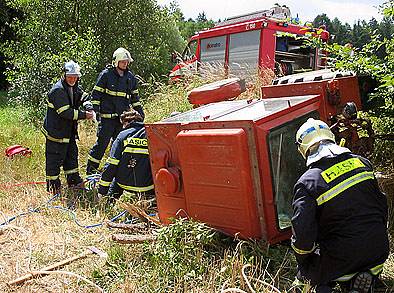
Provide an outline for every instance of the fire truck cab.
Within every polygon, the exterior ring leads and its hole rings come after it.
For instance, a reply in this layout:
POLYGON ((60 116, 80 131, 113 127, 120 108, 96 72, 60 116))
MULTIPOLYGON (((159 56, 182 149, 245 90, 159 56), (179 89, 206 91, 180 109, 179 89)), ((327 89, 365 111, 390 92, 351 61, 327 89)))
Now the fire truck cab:
POLYGON ((224 69, 226 74, 243 78, 253 75, 266 68, 273 70, 277 76, 287 75, 324 68, 326 63, 324 52, 319 49, 303 46, 305 34, 312 34, 320 36, 323 41, 328 41, 329 33, 323 29, 314 29, 289 22, 291 18, 290 12, 287 8, 283 11, 278 6, 271 9, 230 18, 223 22, 219 23, 213 28, 201 31, 191 37, 187 46, 181 55, 177 57, 177 65, 170 71, 170 79, 177 79, 186 74, 194 73, 205 68, 224 69))

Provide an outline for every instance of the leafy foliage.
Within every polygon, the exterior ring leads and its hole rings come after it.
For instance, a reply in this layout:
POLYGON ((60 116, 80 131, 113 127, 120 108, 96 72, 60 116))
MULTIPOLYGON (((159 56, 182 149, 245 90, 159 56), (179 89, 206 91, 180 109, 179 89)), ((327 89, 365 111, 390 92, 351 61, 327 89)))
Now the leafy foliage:
POLYGON ((177 2, 171 2, 168 8, 169 13, 174 16, 177 25, 182 37, 186 40, 192 36, 197 32, 202 30, 206 28, 211 28, 215 25, 213 20, 208 20, 204 11, 200 13, 195 20, 190 18, 186 20, 177 2))
POLYGON ((162 278, 173 278, 173 281, 178 278, 187 281, 203 275, 207 271, 210 258, 214 256, 215 246, 219 244, 218 233, 204 224, 191 221, 184 219, 179 219, 172 224, 163 228, 159 232, 158 239, 153 245, 153 247, 147 247, 146 255, 150 261, 154 270, 156 270, 162 278))
MULTIPOLYGON (((15 34, 11 26, 12 22, 16 21, 18 19, 22 19, 23 17, 22 13, 15 9, 10 8, 7 4, 5 0, 0 0, 0 44, 4 43, 8 40, 15 40, 15 34)), ((0 90, 8 88, 8 83, 7 83, 5 74, 6 66, 6 61, 3 51, 0 46, 0 90)))
POLYGON ((7 73, 9 79, 11 83, 11 93, 15 100, 31 108, 31 116, 41 119, 44 106, 46 93, 54 81, 60 77, 61 68, 65 61, 72 59, 81 65, 83 77, 81 81, 85 89, 90 90, 93 86, 98 74, 106 64, 111 63, 112 53, 116 48, 123 46, 129 49, 135 61, 132 66, 134 71, 148 82, 153 76, 159 77, 166 74, 170 66, 170 52, 175 49, 180 49, 183 41, 177 29, 173 18, 166 9, 161 9, 154 0, 133 0, 125 2, 120 0, 112 1, 85 1, 57 0, 48 2, 40 0, 36 1, 13 0, 8 3, 12 8, 22 12, 26 15, 25 19, 14 22, 12 28, 16 31, 17 40, 8 41, 2 48, 13 66, 7 73))

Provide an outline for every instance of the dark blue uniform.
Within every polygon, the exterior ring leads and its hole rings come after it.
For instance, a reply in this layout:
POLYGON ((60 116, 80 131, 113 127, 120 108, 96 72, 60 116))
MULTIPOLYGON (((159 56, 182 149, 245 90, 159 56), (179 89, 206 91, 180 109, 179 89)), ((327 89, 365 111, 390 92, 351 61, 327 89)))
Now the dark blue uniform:
POLYGON ((135 110, 144 118, 144 113, 139 98, 137 87, 137 81, 134 75, 129 71, 125 71, 123 76, 120 76, 116 69, 112 67, 102 71, 99 76, 96 84, 93 89, 92 96, 92 102, 94 110, 101 119, 97 131, 97 141, 90 151, 88 156, 87 173, 89 174, 93 173, 98 169, 100 162, 111 139, 114 140, 122 129, 122 125, 119 120, 120 116, 123 112, 128 111, 132 108, 135 110))
POLYGON ((46 176, 48 184, 48 190, 52 189, 57 191, 60 187, 60 167, 62 166, 69 185, 75 185, 81 183, 83 179, 79 176, 78 163, 78 150, 76 140, 78 138, 77 127, 77 120, 86 119, 86 115, 85 111, 79 110, 82 104, 81 100, 83 93, 82 89, 76 85, 72 87, 68 86, 64 80, 59 80, 52 88, 48 94, 48 106, 42 131, 46 137, 46 176))
POLYGON ((346 281, 353 277, 358 272, 370 270, 373 275, 377 275, 383 270, 383 264, 389 255, 389 246, 386 228, 387 218, 387 203, 385 195, 380 191, 370 163, 367 159, 350 153, 345 153, 332 158, 323 158, 316 162, 311 164, 310 168, 303 174, 295 185, 293 204, 294 213, 292 218, 293 232, 292 244, 299 266, 299 277, 310 281, 312 285, 326 285, 335 280, 346 281))
POLYGON ((146 138, 145 128, 143 123, 133 122, 128 125, 126 129, 120 132, 112 146, 109 157, 105 165, 99 185, 98 192, 106 196, 107 193, 113 197, 117 198, 122 194, 123 190, 134 192, 143 192, 154 193, 154 189, 149 158, 148 147, 148 142, 146 138))

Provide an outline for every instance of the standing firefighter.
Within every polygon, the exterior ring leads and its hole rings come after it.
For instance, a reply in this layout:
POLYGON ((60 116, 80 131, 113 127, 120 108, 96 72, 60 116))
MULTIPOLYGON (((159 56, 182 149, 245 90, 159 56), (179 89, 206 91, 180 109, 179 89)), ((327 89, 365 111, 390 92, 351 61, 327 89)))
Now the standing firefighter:
POLYGON ((121 115, 121 121, 125 129, 120 132, 113 144, 100 181, 98 191, 102 195, 108 195, 112 198, 119 198, 124 190, 133 192, 154 194, 148 147, 148 143, 146 136, 145 128, 142 122, 142 118, 137 111, 131 111, 121 115))
POLYGON ((334 282, 341 282, 344 287, 349 286, 352 293, 366 293, 372 290, 375 278, 381 273, 389 252, 388 236, 386 227, 388 215, 386 197, 379 189, 377 181, 374 176, 371 164, 368 160, 360 156, 352 154, 349 149, 336 145, 334 136, 326 123, 310 118, 298 130, 296 136, 299 151, 306 160, 307 170, 299 179, 294 187, 293 209, 294 211, 292 220, 293 230, 292 244, 298 264, 298 279, 316 287, 316 292, 331 292, 334 282))
POLYGON ((78 150, 76 142, 78 138, 77 127, 77 121, 83 119, 92 119, 94 115, 92 111, 81 111, 83 91, 78 85, 78 81, 81 75, 79 65, 72 60, 64 64, 64 75, 52 88, 48 94, 48 106, 42 130, 46 138, 46 168, 47 190, 56 193, 60 191, 61 184, 59 176, 60 174, 60 168, 62 166, 67 179, 68 186, 75 186, 83 182, 79 174, 78 165, 78 150))
POLYGON ((137 81, 134 75, 128 70, 128 66, 133 60, 129 52, 123 48, 118 48, 113 54, 113 66, 102 71, 99 76, 92 93, 92 101, 95 111, 100 119, 97 134, 97 140, 89 153, 87 165, 87 174, 96 173, 102 158, 111 138, 114 140, 122 129, 122 125, 119 119, 123 112, 128 111, 132 108, 138 112, 143 120, 144 114, 139 98, 137 87, 137 81))

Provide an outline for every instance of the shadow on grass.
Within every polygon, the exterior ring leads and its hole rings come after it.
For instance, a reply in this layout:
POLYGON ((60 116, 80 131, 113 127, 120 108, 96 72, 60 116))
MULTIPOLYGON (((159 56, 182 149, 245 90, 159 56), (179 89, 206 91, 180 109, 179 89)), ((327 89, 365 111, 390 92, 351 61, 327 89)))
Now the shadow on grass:
POLYGON ((8 93, 5 91, 0 91, 0 108, 5 108, 8 104, 8 93))

